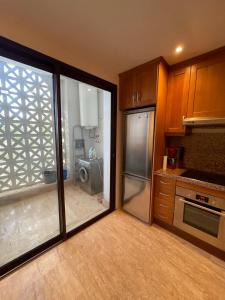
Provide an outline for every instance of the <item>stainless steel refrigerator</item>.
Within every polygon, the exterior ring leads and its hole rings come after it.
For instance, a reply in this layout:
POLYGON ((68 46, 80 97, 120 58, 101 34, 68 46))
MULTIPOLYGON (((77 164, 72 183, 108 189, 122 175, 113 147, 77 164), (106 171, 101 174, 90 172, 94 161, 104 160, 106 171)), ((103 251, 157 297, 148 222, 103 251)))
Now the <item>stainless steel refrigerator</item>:
POLYGON ((154 128, 154 121, 155 113, 154 108, 150 108, 146 109, 142 109, 125 112, 124 117, 124 155, 123 178, 123 209, 145 222, 149 222, 150 218, 150 212, 152 176, 152 158, 153 150, 154 128))

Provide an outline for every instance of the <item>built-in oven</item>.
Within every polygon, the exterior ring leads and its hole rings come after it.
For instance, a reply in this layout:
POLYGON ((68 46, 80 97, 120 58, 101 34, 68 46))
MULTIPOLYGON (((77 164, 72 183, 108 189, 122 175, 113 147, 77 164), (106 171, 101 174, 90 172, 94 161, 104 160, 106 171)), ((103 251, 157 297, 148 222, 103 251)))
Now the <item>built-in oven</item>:
POLYGON ((188 233, 222 250, 225 250, 225 200, 214 196, 201 193, 191 190, 176 186, 176 190, 175 205, 174 218, 173 225, 188 233))

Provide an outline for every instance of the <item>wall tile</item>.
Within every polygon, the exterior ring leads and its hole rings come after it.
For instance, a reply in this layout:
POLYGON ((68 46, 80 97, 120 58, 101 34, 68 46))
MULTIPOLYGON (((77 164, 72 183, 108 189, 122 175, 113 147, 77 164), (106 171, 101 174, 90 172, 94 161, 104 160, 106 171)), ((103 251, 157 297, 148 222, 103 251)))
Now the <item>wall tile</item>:
POLYGON ((183 146, 185 149, 184 160, 184 164, 185 168, 191 168, 203 171, 211 172, 225 175, 225 132, 215 132, 217 133, 209 132, 204 132, 202 133, 192 133, 191 135, 182 137, 168 137, 168 146, 175 146, 173 147, 183 146))

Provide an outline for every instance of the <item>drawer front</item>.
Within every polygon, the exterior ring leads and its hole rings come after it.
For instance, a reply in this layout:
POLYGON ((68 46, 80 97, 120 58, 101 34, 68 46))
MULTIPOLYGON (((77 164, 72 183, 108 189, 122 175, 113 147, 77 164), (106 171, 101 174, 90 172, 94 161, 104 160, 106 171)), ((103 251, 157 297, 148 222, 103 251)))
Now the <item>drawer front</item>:
POLYGON ((160 220, 169 224, 172 224, 173 222, 173 215, 174 211, 173 204, 169 203, 171 204, 164 203, 161 199, 155 198, 154 205, 154 217, 160 220))
POLYGON ((158 197, 166 199, 172 196, 174 196, 175 192, 175 180, 170 178, 162 177, 164 176, 156 176, 155 181, 155 195, 158 197))
POLYGON ((173 222, 174 204, 174 199, 170 197, 170 201, 169 201, 155 197, 154 200, 154 217, 160 220, 169 224, 172 224, 173 222))
POLYGON ((162 198, 158 198, 156 195, 154 198, 154 205, 157 207, 165 207, 165 208, 173 210, 174 208, 174 197, 170 196, 172 197, 166 199, 162 198))

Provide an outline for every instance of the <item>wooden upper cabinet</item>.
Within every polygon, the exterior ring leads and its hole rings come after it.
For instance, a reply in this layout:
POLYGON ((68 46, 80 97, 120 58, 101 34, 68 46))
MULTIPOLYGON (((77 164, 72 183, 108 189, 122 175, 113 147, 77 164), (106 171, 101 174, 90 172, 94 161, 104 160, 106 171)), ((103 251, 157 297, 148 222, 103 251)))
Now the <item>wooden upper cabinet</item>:
POLYGON ((119 106, 121 110, 126 110, 126 109, 135 107, 134 96, 134 84, 135 80, 134 79, 134 74, 131 72, 130 71, 120 74, 120 89, 119 87, 120 93, 120 99, 119 106))
POLYGON ((188 106, 188 117, 225 117, 225 54, 209 59, 205 60, 196 64, 192 66, 191 71, 191 77, 190 92, 188 106))
POLYGON ((165 130, 166 134, 185 135, 185 128, 182 123, 183 118, 187 116, 188 98, 189 93, 190 73, 190 67, 185 67, 187 68, 182 68, 178 70, 173 71, 169 74, 168 87, 167 101, 166 108, 166 126, 165 130))
POLYGON ((151 105, 156 103, 157 81, 158 72, 158 68, 159 62, 155 63, 148 63, 123 73, 119 75, 120 80, 119 85, 120 83, 120 95, 119 104, 121 110, 123 110, 151 105))
POLYGON ((139 68, 136 72, 136 90, 137 96, 136 94, 137 100, 137 106, 144 106, 151 105, 156 103, 156 99, 157 81, 158 64, 152 64, 150 65, 145 65, 139 68))

